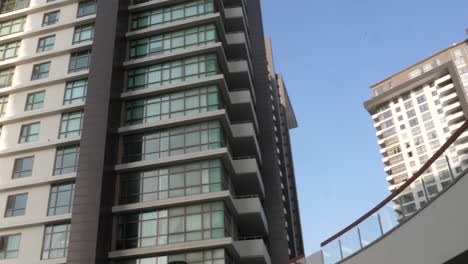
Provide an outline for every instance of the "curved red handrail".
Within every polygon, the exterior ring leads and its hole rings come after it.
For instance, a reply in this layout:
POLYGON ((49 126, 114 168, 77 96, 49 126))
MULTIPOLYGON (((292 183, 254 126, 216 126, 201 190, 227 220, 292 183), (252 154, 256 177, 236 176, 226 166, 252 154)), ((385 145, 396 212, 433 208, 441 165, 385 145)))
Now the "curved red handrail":
POLYGON ((342 230, 328 239, 321 243, 321 247, 325 246, 349 231, 357 226, 382 208, 388 203, 390 202, 400 194, 410 185, 416 180, 437 160, 458 138, 468 127, 468 120, 466 120, 446 142, 417 172, 409 179, 399 188, 389 196, 371 210, 365 214, 357 220, 342 230))

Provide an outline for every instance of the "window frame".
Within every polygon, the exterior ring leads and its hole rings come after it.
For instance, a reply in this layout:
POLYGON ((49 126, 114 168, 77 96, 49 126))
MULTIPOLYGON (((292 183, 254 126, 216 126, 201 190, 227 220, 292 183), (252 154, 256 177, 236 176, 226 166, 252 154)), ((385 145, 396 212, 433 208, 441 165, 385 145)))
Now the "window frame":
POLYGON ((6 77, 5 82, 6 80, 5 84, 1 83, 0 84, 0 88, 10 87, 12 84, 15 71, 15 66, 13 66, 8 68, 2 69, 0 71, 0 80, 4 78, 2 77, 6 77))
POLYGON ((31 77, 31 81, 39 80, 44 79, 49 77, 50 70, 51 66, 51 61, 46 61, 48 62, 37 63, 39 64, 34 64, 33 67, 31 77), (47 69, 46 71, 42 68, 45 67, 46 67, 47 65, 47 69))
POLYGON ((37 43, 36 53, 46 52, 54 49, 56 36, 55 34, 51 35, 50 35, 42 37, 38 39, 38 45, 37 43), (50 38, 51 39, 53 40, 52 44, 47 44, 47 42, 50 38))
POLYGON ((16 18, 1 22, 0 23, 0 37, 6 36, 17 33, 22 32, 23 32, 24 28, 24 25, 26 21, 26 16, 24 16, 22 17, 16 18), (19 27, 18 31, 12 31, 13 27, 14 28, 19 25, 19 27), (2 33, 2 32, 5 28, 7 32, 8 33, 2 33))
POLYGON ((63 101, 63 105, 73 104, 78 103, 85 102, 86 100, 88 84, 88 79, 79 79, 81 80, 76 80, 67 82, 65 88, 64 96, 63 101), (81 92, 82 96, 77 97, 73 97, 75 88, 76 89, 80 89, 84 92, 81 92), (79 84, 77 85, 75 87, 75 84, 79 84), (80 83, 83 82, 83 84, 80 83))
POLYGON ((0 61, 4 61, 18 57, 18 52, 21 46, 21 40, 17 40, 19 41, 15 41, 6 43, 0 45, 0 61), (7 55, 11 53, 11 50, 13 50, 13 51, 12 55, 7 55))
POLYGON ((27 157, 16 158, 14 161, 14 165, 12 175, 12 179, 16 179, 20 178, 31 177, 34 169, 34 164, 35 156, 25 156, 27 157), (31 167, 30 169, 24 170, 23 166, 26 159, 31 159, 31 167), (18 167, 21 166, 20 170, 18 170, 18 167), (27 175, 21 175, 25 173, 27 173, 27 175), (21 163, 20 165, 18 164, 21 163))
POLYGON ((19 194, 8 195, 7 199, 4 216, 6 218, 14 217, 23 216, 26 214, 27 205, 28 201, 28 193, 17 193, 19 194), (25 197, 24 200, 24 207, 16 207, 21 205, 17 205, 17 200, 19 196, 21 196, 25 197), (13 202, 9 199, 14 199, 14 201, 13 202), (19 211, 18 215, 14 212, 16 212, 19 211), (9 204, 13 206, 10 208, 9 204))
POLYGON ((37 141, 39 139, 40 129, 40 122, 35 122, 33 123, 25 124, 21 126, 19 141, 18 142, 19 144, 33 142, 37 141), (36 125, 38 126, 37 133, 31 134, 31 127, 36 125), (25 128, 27 128, 28 129, 27 134, 23 134, 25 128), (24 137, 24 142, 23 140, 24 137))
POLYGON ((80 1, 78 5, 76 18, 77 17, 78 18, 94 14, 96 13, 97 6, 95 0, 86 0, 84 1, 80 1), (94 6, 93 11, 92 9, 91 13, 87 12, 85 12, 89 9, 87 8, 94 6), (84 12, 79 12, 82 11, 84 12), (83 5, 85 6, 82 6, 83 5))
POLYGON ((81 136, 82 129, 83 125, 84 114, 84 110, 77 110, 79 111, 74 111, 70 112, 62 113, 61 117, 59 130, 59 134, 58 138, 60 139, 72 137, 76 137, 81 136), (69 130, 69 125, 74 123, 72 122, 78 122, 79 126, 79 129, 75 130, 69 130), (79 112, 79 116, 77 115, 79 112))
POLYGON ((78 169, 79 165, 80 151, 80 145, 67 145, 69 146, 65 146, 56 148, 55 156, 54 159, 53 176, 63 175, 67 174, 76 173, 78 169), (73 156, 74 164, 70 166, 66 166, 64 165, 69 165, 64 162, 67 155, 73 156))
POLYGON ((69 64, 68 69, 68 73, 73 73, 85 70, 87 70, 90 68, 92 52, 90 48, 89 50, 85 50, 71 53, 70 56, 69 64), (86 66, 79 66, 79 65, 86 60, 87 64, 86 66))
POLYGON ((94 39, 95 25, 94 23, 89 23, 91 24, 86 24, 77 26, 74 28, 74 32, 72 42, 73 45, 76 44, 87 41, 90 41, 94 39), (84 39, 82 39, 82 36, 84 32, 88 32, 86 31, 91 31, 90 38, 84 39), (88 26, 91 29, 87 30, 88 26))
POLYGON ((9 259, 13 259, 18 257, 19 253, 20 246, 21 240, 21 233, 17 233, 15 234, 10 234, 1 236, 0 239, 3 242, 1 243, 3 246, 1 250, 0 248, 0 260, 9 259), (11 236, 12 237, 18 237, 17 248, 16 246, 15 250, 8 250, 11 236), (10 252, 14 252, 15 255, 13 256, 9 256, 10 252))
POLYGON ((60 18, 60 10, 55 10, 50 12, 44 13, 44 14, 42 22, 42 27, 45 27, 53 25, 59 22, 60 18), (54 20, 49 20, 51 15, 56 15, 56 16, 54 20))
POLYGON ((24 110, 25 111, 31 111, 40 109, 44 107, 45 100, 45 96, 46 94, 45 90, 41 90, 43 91, 39 91, 27 94, 25 107, 24 110), (42 101, 35 101, 35 96, 42 94, 42 101), (31 97, 33 101, 31 103, 30 101, 31 97))
POLYGON ((9 96, 10 95, 3 95, 5 96, 0 96, 0 119, 5 117, 6 113, 6 110, 8 106, 9 96))
POLYGON ((67 257, 69 243, 70 233, 70 226, 71 226, 70 222, 65 222, 61 223, 47 224, 44 229, 44 233, 43 237, 41 253, 41 260, 54 259, 67 257), (54 235, 59 238, 65 234, 65 239, 59 243, 53 241, 54 235), (57 256, 51 256, 51 251, 57 251, 62 250, 62 254, 57 256), (56 227, 60 227, 64 225, 64 231, 60 231, 54 232, 56 227), (64 247, 52 248, 52 244, 57 244, 64 245, 64 247), (48 245, 45 244, 48 242, 48 245))
POLYGON ((69 182, 65 182, 53 184, 50 186, 48 206, 47 212, 47 216, 51 216, 67 214, 72 212, 75 188, 75 182, 70 180, 69 182), (59 197, 64 194, 68 195, 67 196, 67 204, 63 205, 59 203, 59 197), (61 212, 61 208, 64 208, 65 210, 61 212), (65 187, 67 189, 60 189, 65 187))

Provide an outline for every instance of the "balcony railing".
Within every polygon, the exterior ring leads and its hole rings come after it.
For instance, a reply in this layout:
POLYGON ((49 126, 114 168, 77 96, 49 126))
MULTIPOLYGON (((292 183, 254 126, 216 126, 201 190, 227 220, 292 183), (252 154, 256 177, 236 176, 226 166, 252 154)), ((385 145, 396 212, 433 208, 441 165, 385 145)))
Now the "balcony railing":
POLYGON ((457 140, 468 128, 468 121, 465 121, 438 151, 409 179, 389 196, 367 213, 353 223, 322 243, 322 248, 324 264, 333 264, 338 263, 344 260, 366 248, 404 223, 423 209, 452 185, 460 178, 466 174, 465 168, 467 167, 468 156, 460 156, 455 146, 459 143, 457 140))

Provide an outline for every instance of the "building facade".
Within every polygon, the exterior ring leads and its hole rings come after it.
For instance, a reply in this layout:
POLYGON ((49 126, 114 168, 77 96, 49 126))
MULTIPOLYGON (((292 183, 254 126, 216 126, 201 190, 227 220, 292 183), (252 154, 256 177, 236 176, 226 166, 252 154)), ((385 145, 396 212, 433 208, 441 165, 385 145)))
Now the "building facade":
POLYGON ((274 71, 271 47, 264 37, 259 0, 117 0, 113 1, 43 0, 2 0, 0 6, 0 206, 4 213, 0 220, 0 259, 5 263, 87 263, 139 264, 186 263, 282 263, 304 254, 289 131, 297 125, 282 77, 274 71))
MULTIPOLYGON (((372 86, 372 97, 364 105, 372 117, 382 155, 390 191, 394 191, 416 172, 445 142, 448 137, 458 128, 468 116, 467 91, 468 93, 468 40, 455 44, 387 78, 372 86)), ((458 140, 456 144, 427 170, 424 177, 412 184, 411 188, 400 195, 396 201, 399 205, 398 212, 403 216, 410 215, 426 203, 427 199, 434 196, 447 185, 454 180, 454 176, 460 173, 468 165, 461 162, 468 150, 466 131, 458 140)))

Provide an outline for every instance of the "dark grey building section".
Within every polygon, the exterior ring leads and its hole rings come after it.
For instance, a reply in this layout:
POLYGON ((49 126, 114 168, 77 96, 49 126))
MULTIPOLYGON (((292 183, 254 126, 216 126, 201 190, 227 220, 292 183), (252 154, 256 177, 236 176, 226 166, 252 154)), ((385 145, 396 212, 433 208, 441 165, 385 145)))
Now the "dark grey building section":
MULTIPOLYGON (((289 244, 287 238, 287 229, 285 228, 286 218, 284 213, 285 207, 283 202, 281 184, 280 167, 278 163, 278 158, 276 154, 275 129, 274 124, 272 119, 274 114, 270 97, 270 85, 269 74, 267 66, 267 60, 260 2, 259 0, 250 0, 248 3, 251 43, 252 47, 252 60, 254 75, 255 90, 257 101, 257 115, 259 122, 261 138, 259 138, 264 164, 262 172, 264 176, 264 181, 266 196, 265 203, 265 211, 270 231, 270 235, 268 239, 268 243, 272 260, 276 263, 287 263, 289 259, 296 256, 289 256, 289 244)), ((278 98, 277 90, 273 89, 273 94, 274 98, 278 98)))
POLYGON ((93 51, 93 55, 88 83, 88 90, 80 151, 80 162, 76 180, 75 195, 68 256, 67 264, 102 263, 107 263, 107 255, 111 248, 112 236, 112 207, 114 198, 115 174, 113 168, 117 161, 117 155, 119 138, 116 132, 120 124, 120 102, 119 98, 124 82, 124 74, 122 64, 125 57, 126 42, 124 38, 128 27, 128 4, 126 0, 99 1, 98 9, 102 11, 97 13, 93 51))
MULTIPOLYGON (((122 153, 122 127, 124 99, 121 93, 125 91, 126 75, 125 62, 128 58, 128 38, 130 13, 174 5, 169 1, 141 1, 137 7, 129 11, 130 1, 124 0, 98 1, 98 8, 85 114, 81 143, 79 168, 77 176, 68 258, 68 264, 117 263, 121 260, 165 255, 183 252, 182 247, 187 246, 189 252, 203 247, 205 241, 185 243, 181 246, 174 244, 160 248, 150 247, 125 250, 116 249, 118 216, 131 211, 119 212, 116 208, 120 205, 117 201, 119 169, 129 164, 119 164, 122 153)), ((217 8, 225 7, 230 12, 220 12, 227 32, 234 34, 239 27, 235 22, 226 22, 229 16, 237 15, 239 2, 246 4, 250 55, 246 60, 252 67, 253 90, 255 94, 247 100, 256 112, 253 119, 258 122, 259 131, 253 133, 253 141, 237 141, 237 146, 227 146, 229 152, 218 154, 228 165, 233 158, 236 164, 257 161, 251 174, 252 166, 241 168, 229 168, 235 176, 261 176, 266 195, 255 198, 236 197, 235 195, 252 195, 251 186, 234 186, 228 198, 223 198, 226 204, 249 204, 246 199, 259 202, 260 206, 247 212, 248 218, 237 215, 236 222, 232 227, 231 242, 226 238, 217 246, 212 238, 205 248, 224 247, 238 263, 262 263, 285 264, 291 259, 304 254, 288 129, 288 112, 281 103, 278 88, 271 90, 261 12, 260 0, 234 1, 215 0, 217 8), (264 214, 267 227, 260 237, 251 237, 253 233, 245 225, 245 219, 254 219, 264 214), (261 155, 256 155, 250 143, 258 141, 261 155), (281 152, 277 152, 276 134, 280 132, 281 152), (276 129, 273 116, 282 121, 276 129), (257 157, 245 160, 246 154, 257 157), (273 110, 270 95, 274 97, 273 110)), ((230 94, 239 93, 238 88, 245 88, 245 77, 228 72, 222 72, 230 94)), ((250 110, 245 102, 226 110, 232 122, 245 122, 250 110)), ((235 66, 237 59, 244 59, 244 54, 237 54, 236 48, 223 46, 218 52, 218 57, 223 51, 235 66)), ((140 204, 127 206, 149 210, 162 207, 140 204)), ((157 168, 158 163, 153 161, 147 168, 157 168)), ((182 158, 172 164, 182 164, 186 162, 182 158)), ((184 123, 189 124, 198 122, 195 118, 184 123)), ((153 124, 148 124, 147 130, 151 132, 153 124)), ((197 22, 196 26, 213 21, 197 22)), ((160 56, 158 61, 171 60, 160 56)), ((229 133, 229 127, 224 120, 225 129, 229 133)), ((191 26, 180 24, 177 29, 191 26)), ((195 157, 194 161, 203 160, 203 157, 195 157)), ((174 1, 181 4, 189 1, 174 1)), ((176 58, 185 58, 183 53, 176 58)), ((169 121, 165 128, 172 126, 169 121)), ((240 215, 241 210, 234 206, 240 215)), ((153 58, 147 58, 149 64, 153 58)), ((253 181, 247 177, 246 182, 253 181)))

